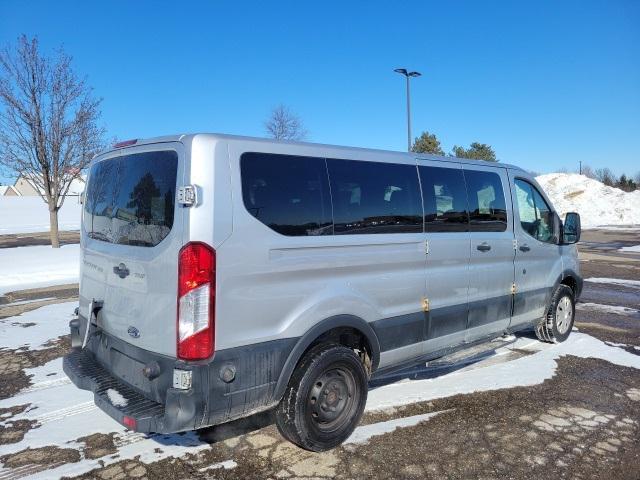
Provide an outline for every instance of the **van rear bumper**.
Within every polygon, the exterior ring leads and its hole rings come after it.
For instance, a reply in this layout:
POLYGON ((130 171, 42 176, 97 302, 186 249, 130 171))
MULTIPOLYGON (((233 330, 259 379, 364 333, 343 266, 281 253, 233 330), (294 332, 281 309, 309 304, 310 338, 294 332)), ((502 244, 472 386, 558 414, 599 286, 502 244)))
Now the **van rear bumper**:
POLYGON ((78 388, 93 392, 96 405, 121 424, 132 430, 145 433, 173 433, 193 430, 230 421, 272 408, 279 400, 275 394, 276 385, 288 357, 297 341, 295 337, 216 351, 211 360, 199 362, 186 362, 148 351, 117 338, 92 325, 86 348, 80 348, 87 322, 81 315, 70 323, 73 349, 63 360, 64 372, 78 388), (175 370, 191 372, 191 388, 173 388, 175 370), (145 375, 144 367, 154 365, 157 371, 155 375, 145 375), (224 378, 229 371, 233 372, 231 378, 224 378))
POLYGON ((171 433, 195 429, 201 426, 196 419, 202 420, 202 412, 198 412, 197 406, 203 404, 202 398, 198 399, 193 390, 167 389, 165 404, 158 403, 146 397, 125 383, 116 378, 99 363, 91 352, 85 349, 75 348, 63 359, 63 369, 65 373, 78 388, 93 392, 96 405, 121 424, 134 431, 146 433, 171 433))

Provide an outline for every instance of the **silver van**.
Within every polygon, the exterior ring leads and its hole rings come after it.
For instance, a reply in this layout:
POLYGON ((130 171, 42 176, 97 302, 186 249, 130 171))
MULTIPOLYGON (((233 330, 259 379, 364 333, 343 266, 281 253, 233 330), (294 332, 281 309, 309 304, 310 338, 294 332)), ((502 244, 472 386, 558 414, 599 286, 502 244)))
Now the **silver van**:
POLYGON ((199 429, 274 408, 277 427, 284 437, 305 449, 319 452, 339 445, 354 431, 366 404, 368 380, 400 368, 413 366, 510 332, 533 328, 540 341, 564 342, 573 327, 575 304, 582 288, 575 244, 580 238, 580 217, 570 212, 562 223, 542 189, 528 173, 511 165, 414 154, 209 134, 196 134, 124 142, 93 160, 85 193, 81 234, 81 274, 78 316, 70 323, 73 349, 64 359, 64 371, 79 388, 93 391, 96 404, 124 426, 134 431, 167 433, 199 429))

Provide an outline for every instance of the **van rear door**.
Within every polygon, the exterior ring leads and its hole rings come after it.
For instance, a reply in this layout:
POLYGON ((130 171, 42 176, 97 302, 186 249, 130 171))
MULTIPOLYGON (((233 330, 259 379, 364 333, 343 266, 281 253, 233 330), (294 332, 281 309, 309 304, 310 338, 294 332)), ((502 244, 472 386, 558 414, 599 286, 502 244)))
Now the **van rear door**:
POLYGON ((183 215, 176 205, 176 190, 182 179, 184 170, 184 146, 180 143, 161 143, 127 148, 98 157, 90 169, 83 210, 80 297, 80 315, 89 319, 89 306, 92 301, 103 302, 97 318, 98 326, 107 333, 143 349, 174 357, 176 352, 176 304, 178 255, 183 242, 183 215))

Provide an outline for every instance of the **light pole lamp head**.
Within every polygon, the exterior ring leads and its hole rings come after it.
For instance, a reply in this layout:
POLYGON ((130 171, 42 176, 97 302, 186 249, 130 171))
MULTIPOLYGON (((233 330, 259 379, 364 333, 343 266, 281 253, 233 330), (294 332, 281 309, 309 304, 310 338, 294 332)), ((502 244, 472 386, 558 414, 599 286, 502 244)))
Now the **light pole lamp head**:
POLYGON ((413 71, 408 73, 408 76, 413 77, 417 77, 421 76, 421 73, 416 71, 413 71))
POLYGON ((406 69, 402 68, 398 68, 394 70, 397 73, 399 73, 403 75, 408 76, 408 71, 406 69))

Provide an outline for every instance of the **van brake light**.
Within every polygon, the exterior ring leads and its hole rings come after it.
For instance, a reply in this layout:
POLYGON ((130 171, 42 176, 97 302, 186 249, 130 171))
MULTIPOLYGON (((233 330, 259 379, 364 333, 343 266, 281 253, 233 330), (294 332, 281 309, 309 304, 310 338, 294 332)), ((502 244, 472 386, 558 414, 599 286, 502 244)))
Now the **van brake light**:
POLYGON ((134 145, 137 143, 137 139, 129 139, 131 140, 127 140, 115 143, 113 146, 113 148, 121 148, 129 146, 134 145))
POLYGON ((215 308, 215 251, 206 244, 198 242, 192 242, 183 247, 179 253, 178 282, 177 357, 184 360, 200 360, 210 358, 214 352, 215 308))

